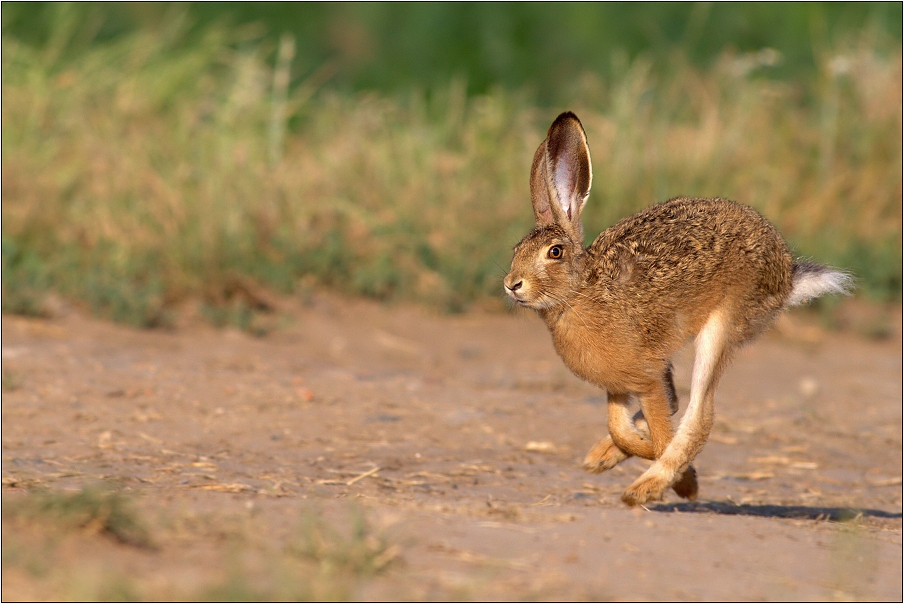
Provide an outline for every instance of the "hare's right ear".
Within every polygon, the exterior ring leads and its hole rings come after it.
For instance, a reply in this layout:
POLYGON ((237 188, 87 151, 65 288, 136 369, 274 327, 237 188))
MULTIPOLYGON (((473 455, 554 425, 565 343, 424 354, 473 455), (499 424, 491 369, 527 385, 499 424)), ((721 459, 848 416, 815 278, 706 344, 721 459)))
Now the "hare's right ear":
POLYGON ((583 128, 578 118, 572 112, 565 112, 558 116, 550 128, 547 137, 535 153, 531 174, 531 195, 537 224, 541 226, 554 222, 574 231, 580 237, 582 230, 580 220, 580 215, 589 194, 592 178, 592 170, 589 149, 583 128))

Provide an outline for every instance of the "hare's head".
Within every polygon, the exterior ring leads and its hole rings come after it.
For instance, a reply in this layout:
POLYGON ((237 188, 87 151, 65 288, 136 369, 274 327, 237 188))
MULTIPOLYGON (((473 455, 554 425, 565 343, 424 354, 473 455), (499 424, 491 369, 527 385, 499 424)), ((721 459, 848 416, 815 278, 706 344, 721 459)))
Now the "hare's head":
POLYGON ((575 289, 581 280, 584 259, 583 232, 580 215, 590 190, 592 175, 589 150, 582 125, 572 112, 564 112, 556 119, 550 128, 547 137, 536 151, 531 169, 530 186, 536 226, 515 248, 511 269, 504 280, 505 292, 518 304, 539 310, 562 304, 569 293, 575 289))

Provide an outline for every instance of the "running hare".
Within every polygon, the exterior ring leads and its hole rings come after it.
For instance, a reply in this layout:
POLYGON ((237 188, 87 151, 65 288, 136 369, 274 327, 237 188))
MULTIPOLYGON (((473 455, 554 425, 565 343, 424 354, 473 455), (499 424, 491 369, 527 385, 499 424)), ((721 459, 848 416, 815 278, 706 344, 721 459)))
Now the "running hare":
POLYGON ((572 112, 557 117, 534 156, 529 184, 537 226, 515 247, 511 270, 503 281, 507 295, 519 305, 535 309, 549 327, 556 351, 574 374, 608 391, 608 437, 598 442, 585 457, 584 469, 598 474, 633 455, 656 461, 623 493, 622 500, 631 506, 660 498, 670 486, 683 498, 695 499, 698 490, 695 470, 690 464, 706 442, 713 422, 713 396, 718 379, 733 351, 766 330, 784 307, 800 304, 826 293, 847 293, 851 279, 844 273, 813 263, 793 260, 786 243, 774 227, 753 209, 729 200, 677 198, 649 208, 608 228, 585 250, 580 215, 589 193, 592 178, 590 154, 582 124, 572 112), (691 336, 697 336, 689 405, 675 432, 670 418, 678 409, 670 358, 691 336), (639 400, 641 411, 632 417, 628 408, 631 397, 639 400))

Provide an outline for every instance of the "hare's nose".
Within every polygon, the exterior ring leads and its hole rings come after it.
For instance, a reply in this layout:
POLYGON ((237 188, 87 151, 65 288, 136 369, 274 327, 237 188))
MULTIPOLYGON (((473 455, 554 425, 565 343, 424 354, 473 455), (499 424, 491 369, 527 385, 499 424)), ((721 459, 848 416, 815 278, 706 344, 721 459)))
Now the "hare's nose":
POLYGON ((512 291, 516 291, 521 288, 523 284, 523 280, 519 280, 519 281, 508 288, 512 291))

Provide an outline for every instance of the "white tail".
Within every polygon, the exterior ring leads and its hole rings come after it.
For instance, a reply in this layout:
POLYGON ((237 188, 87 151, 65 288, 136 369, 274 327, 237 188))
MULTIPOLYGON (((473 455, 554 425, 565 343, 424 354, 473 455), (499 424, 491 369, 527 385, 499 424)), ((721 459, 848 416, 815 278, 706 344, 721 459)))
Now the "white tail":
POLYGON ((794 264, 792 276, 792 289, 785 306, 793 306, 803 304, 813 299, 826 294, 849 294, 853 284, 853 280, 849 274, 815 263, 804 261, 799 261, 794 264))

